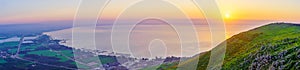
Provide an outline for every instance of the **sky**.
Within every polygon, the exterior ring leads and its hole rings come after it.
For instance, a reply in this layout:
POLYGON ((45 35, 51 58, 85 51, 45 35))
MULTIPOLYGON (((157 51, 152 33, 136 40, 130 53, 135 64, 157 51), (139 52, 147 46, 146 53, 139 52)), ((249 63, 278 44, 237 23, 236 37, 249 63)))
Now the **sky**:
POLYGON ((78 1, 68 0, 42 0, 44 1, 38 0, 21 0, 23 1, 17 0, 1 0, 0 3, 0 22, 5 23, 11 23, 20 22, 18 23, 27 22, 34 22, 45 21, 49 21, 64 20, 72 18, 74 16, 78 1))
MULTIPOLYGON (((80 0, 0 0, 0 24, 7 24, 31 22, 51 21, 66 20, 72 20, 76 13, 77 9, 80 4, 80 0)), ((300 14, 297 13, 300 12, 299 6, 300 0, 216 0, 216 1, 225 20, 231 20, 229 21, 240 20, 269 20, 288 21, 292 21, 296 22, 300 18, 300 14)), ((111 1, 104 10, 101 18, 106 19, 111 19, 117 17, 121 12, 129 7, 135 3, 140 0, 111 0, 111 1)), ((196 18, 204 18, 203 14, 191 0, 165 0, 174 5, 180 9, 184 13, 189 17, 193 19, 196 18)), ((156 11, 172 12, 167 10, 161 9, 156 11)), ((147 8, 137 8, 133 10, 142 10, 147 8)), ((164 16, 177 17, 170 15, 166 15, 164 16)), ((90 8, 97 8, 95 5, 90 8)), ((158 4, 153 2, 148 4, 158 4)), ((152 5, 155 6, 161 6, 159 5, 152 5)), ((148 10, 143 12, 149 12, 148 10)), ((165 14, 160 14, 163 15, 165 14)))
POLYGON ((300 18, 300 14, 297 14, 297 12, 300 12, 300 9, 298 9, 296 8, 300 6, 298 3, 300 2, 299 0, 219 0, 220 7, 221 7, 224 12, 228 11, 232 14, 233 18, 248 19, 258 19, 277 20, 297 20, 300 18))

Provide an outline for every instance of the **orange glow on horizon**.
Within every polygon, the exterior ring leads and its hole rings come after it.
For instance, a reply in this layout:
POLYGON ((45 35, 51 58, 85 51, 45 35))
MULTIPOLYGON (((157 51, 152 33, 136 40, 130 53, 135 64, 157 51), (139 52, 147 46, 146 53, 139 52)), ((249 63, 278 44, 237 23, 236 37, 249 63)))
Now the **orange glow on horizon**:
MULTIPOLYGON (((241 1, 231 0, 217 0, 219 8, 224 20, 227 24, 232 24, 230 23, 235 21, 242 20, 261 20, 294 21, 299 21, 300 17, 297 13, 300 12, 300 10, 293 6, 294 5, 298 5, 297 2, 289 2, 293 5, 289 5, 281 4, 281 3, 286 1, 270 1, 268 2, 260 0, 245 0, 241 1)), ((21 22, 51 21, 64 20, 73 20, 77 10, 77 2, 74 2, 74 5, 66 6, 60 6, 63 8, 59 9, 55 8, 51 9, 44 9, 36 8, 39 10, 31 10, 33 11, 18 13, 20 12, 14 13, 10 13, 10 15, 0 17, 0 23, 21 22)), ((192 19, 196 18, 199 19, 205 19, 205 16, 204 16, 202 11, 191 1, 181 0, 171 0, 173 1, 168 1, 170 2, 177 6, 182 12, 186 14, 186 16, 192 19)), ((108 3, 108 8, 102 9, 104 10, 102 15, 101 15, 100 19, 113 19, 117 17, 124 10, 132 3, 130 2, 135 2, 135 0, 130 0, 128 1, 112 1, 109 5, 108 3)), ((170 18, 177 18, 176 16, 168 15, 164 15, 166 16, 170 16, 170 18)), ((26 11, 26 9, 22 10, 19 11, 26 11)), ((135 18, 133 17, 127 17, 130 18, 135 18)), ((89 17, 88 15, 87 18, 89 17)))

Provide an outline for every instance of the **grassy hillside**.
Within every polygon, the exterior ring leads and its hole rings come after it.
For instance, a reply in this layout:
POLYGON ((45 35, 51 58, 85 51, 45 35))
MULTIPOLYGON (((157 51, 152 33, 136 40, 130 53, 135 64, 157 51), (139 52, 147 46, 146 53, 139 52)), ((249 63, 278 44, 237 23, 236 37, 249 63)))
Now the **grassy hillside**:
MULTIPOLYGON (((267 25, 238 34, 226 40, 227 45, 225 57, 222 69, 228 70, 229 69, 239 70, 240 69, 264 69, 262 70, 271 69, 300 69, 300 25, 296 24, 282 23, 274 23, 267 25)), ((199 57, 198 68, 196 69, 202 70, 206 69, 210 56, 210 51, 203 53, 197 57, 199 57)), ((180 66, 188 68, 189 64, 187 63, 190 62, 197 60, 198 59, 190 59, 185 62, 185 64, 180 65, 180 66)), ((164 69, 174 69, 177 67, 175 66, 165 66, 163 65, 159 68, 164 69)))

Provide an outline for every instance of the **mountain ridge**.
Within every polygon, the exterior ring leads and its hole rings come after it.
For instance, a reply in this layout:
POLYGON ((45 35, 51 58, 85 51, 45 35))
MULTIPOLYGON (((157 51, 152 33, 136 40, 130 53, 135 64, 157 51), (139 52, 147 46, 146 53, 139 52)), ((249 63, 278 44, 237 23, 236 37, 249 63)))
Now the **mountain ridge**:
MULTIPOLYGON (((283 23, 279 22, 281 23, 272 23, 243 32, 233 36, 222 43, 226 43, 226 51, 225 56, 222 67, 223 70, 232 69, 287 69, 300 69, 300 46, 299 48, 300 42, 300 24, 287 23, 283 23)), ((211 51, 207 51, 198 55, 199 59, 197 69, 199 70, 203 70, 207 68, 207 65, 210 57, 211 51)), ((178 67, 191 68, 188 66, 192 66, 194 65, 189 65, 189 62, 196 61, 195 56, 193 60, 193 58, 184 62, 186 64, 182 64, 178 66, 174 65, 176 66, 161 65, 158 69, 175 69, 178 67)), ((221 46, 219 44, 216 48, 221 46)))

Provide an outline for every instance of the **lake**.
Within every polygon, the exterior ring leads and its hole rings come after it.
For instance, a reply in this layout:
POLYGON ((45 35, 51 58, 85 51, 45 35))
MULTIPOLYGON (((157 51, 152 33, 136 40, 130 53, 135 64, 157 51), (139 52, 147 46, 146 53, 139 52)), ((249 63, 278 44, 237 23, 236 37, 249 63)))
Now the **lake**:
MULTIPOLYGON (((179 28, 183 29, 187 29, 183 35, 187 35, 185 39, 186 41, 179 41, 183 39, 178 38, 177 31, 169 25, 164 24, 159 22, 155 22, 151 24, 137 25, 130 33, 129 38, 117 38, 127 36, 127 31, 121 27, 128 27, 128 25, 122 25, 118 27, 122 29, 115 29, 114 34, 120 34, 118 35, 112 35, 112 29, 113 29, 112 25, 106 24, 108 25, 98 25, 95 29, 95 31, 91 28, 73 28, 55 31, 43 33, 49 35, 55 39, 67 40, 62 44, 73 48, 72 43, 72 29, 80 30, 80 34, 92 34, 94 31, 95 33, 95 41, 88 41, 94 39, 89 39, 91 35, 86 35, 86 37, 81 37, 79 41, 80 41, 81 47, 74 47, 77 48, 94 49, 119 53, 131 54, 132 57, 152 57, 181 56, 188 57, 206 51, 210 50, 214 46, 211 46, 211 37, 209 27, 207 23, 201 23, 202 21, 193 21, 199 23, 194 25, 196 33, 187 30, 190 29, 190 25, 183 24, 179 28), (124 45, 124 43, 129 43, 128 45, 124 45), (112 41, 112 36, 115 36, 113 40, 112 41), (185 45, 181 47, 182 43, 185 45), (96 43, 94 48, 94 42, 96 43), (195 41, 195 39, 198 40, 199 41, 195 41)), ((226 23, 226 34, 227 38, 244 31, 267 24, 275 21, 267 20, 242 20, 233 22, 226 23)), ((147 23, 152 23, 150 22, 144 22, 147 23)))

